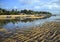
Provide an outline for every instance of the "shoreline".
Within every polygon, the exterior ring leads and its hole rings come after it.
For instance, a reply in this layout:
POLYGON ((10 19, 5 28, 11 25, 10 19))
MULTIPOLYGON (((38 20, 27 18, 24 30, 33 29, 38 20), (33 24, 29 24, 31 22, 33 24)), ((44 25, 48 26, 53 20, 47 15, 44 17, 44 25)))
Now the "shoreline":
POLYGON ((48 15, 39 15, 41 16, 35 15, 0 15, 0 19, 22 19, 20 20, 28 19, 41 19, 51 17, 48 15))

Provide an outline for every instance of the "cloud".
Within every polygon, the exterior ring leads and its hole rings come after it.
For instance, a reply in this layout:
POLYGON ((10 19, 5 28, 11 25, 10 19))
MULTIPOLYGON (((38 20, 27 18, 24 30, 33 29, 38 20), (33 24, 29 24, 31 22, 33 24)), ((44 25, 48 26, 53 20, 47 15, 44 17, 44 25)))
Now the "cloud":
POLYGON ((19 7, 15 6, 12 8, 16 9, 19 7))
POLYGON ((31 5, 35 3, 39 3, 41 1, 39 0, 17 0, 22 4, 27 5, 31 5))
POLYGON ((38 9, 40 8, 40 6, 36 6, 33 8, 38 9))
MULTIPOLYGON (((8 7, 10 7, 10 8, 13 7, 14 9, 28 9, 28 10, 31 9, 31 10, 37 10, 37 11, 41 11, 42 9, 43 11, 46 10, 46 11, 52 11, 52 12, 55 11, 57 12, 60 11, 60 0, 19 0, 15 2, 15 0, 14 1, 15 3, 13 3, 12 5, 8 2, 9 3, 8 5, 10 4, 11 6, 8 6, 8 7), (18 4, 16 2, 18 2, 18 4), (16 5, 15 5, 16 4, 16 5)), ((0 4, 0 6, 3 6, 3 7, 6 6, 7 7, 7 5, 4 4, 4 5, 3 4, 0 4)))
POLYGON ((43 5, 43 7, 47 7, 49 9, 54 9, 54 8, 58 9, 60 6, 59 5, 55 3, 53 3, 49 4, 43 5))

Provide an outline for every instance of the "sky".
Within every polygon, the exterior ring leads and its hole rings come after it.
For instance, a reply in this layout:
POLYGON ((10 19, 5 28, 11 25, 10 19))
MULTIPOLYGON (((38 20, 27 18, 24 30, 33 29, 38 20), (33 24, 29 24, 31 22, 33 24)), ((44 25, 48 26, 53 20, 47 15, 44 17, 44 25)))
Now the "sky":
POLYGON ((37 11, 46 11, 50 12, 54 14, 60 14, 60 0, 0 0, 0 8, 9 9, 14 9, 23 10, 24 9, 37 11))

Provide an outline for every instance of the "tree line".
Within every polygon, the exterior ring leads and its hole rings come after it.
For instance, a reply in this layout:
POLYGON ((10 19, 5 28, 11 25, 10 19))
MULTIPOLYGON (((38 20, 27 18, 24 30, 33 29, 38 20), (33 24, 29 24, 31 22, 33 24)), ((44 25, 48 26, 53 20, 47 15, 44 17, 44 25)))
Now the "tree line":
POLYGON ((17 15, 22 13, 25 14, 52 14, 52 13, 44 11, 38 11, 28 10, 26 9, 18 11, 17 9, 8 10, 0 8, 0 15, 17 15))

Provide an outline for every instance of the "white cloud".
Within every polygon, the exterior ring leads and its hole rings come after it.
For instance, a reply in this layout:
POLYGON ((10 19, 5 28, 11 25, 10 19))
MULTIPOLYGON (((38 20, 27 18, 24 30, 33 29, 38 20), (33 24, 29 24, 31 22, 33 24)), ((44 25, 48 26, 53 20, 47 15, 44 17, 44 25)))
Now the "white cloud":
POLYGON ((43 7, 47 7, 49 9, 57 8, 57 10, 60 6, 58 4, 54 3, 50 4, 43 5, 43 7))
POLYGON ((16 9, 19 7, 15 6, 12 8, 16 9))
POLYGON ((60 10, 60 0, 48 0, 48 3, 47 0, 46 1, 44 0, 19 0, 20 2, 21 3, 25 5, 26 6, 22 6, 26 8, 26 9, 30 9, 35 10, 36 9, 37 10, 41 9, 41 10, 45 8, 46 9, 49 11, 49 10, 53 10, 58 11, 60 10))
POLYGON ((29 5, 31 4, 38 3, 41 1, 39 0, 19 0, 19 2, 29 5))
POLYGON ((58 0, 51 0, 50 3, 60 1, 58 0))
POLYGON ((33 8, 38 9, 40 8, 40 6, 36 6, 33 8))

